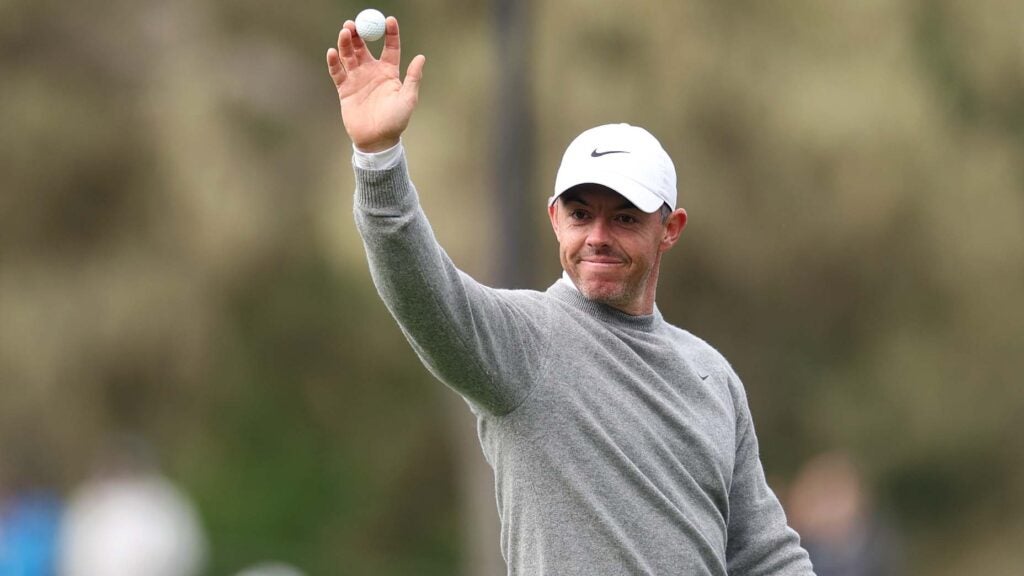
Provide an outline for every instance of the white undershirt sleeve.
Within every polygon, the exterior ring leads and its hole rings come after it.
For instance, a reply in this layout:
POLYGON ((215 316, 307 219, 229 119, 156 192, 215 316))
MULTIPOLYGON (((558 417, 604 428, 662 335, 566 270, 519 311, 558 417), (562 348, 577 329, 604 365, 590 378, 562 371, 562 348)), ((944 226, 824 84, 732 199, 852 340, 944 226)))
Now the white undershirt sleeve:
POLYGON ((369 170, 384 170, 392 168, 398 164, 404 153, 404 149, 401 140, 397 144, 390 148, 380 152, 368 152, 360 151, 353 144, 353 162, 356 167, 369 170))

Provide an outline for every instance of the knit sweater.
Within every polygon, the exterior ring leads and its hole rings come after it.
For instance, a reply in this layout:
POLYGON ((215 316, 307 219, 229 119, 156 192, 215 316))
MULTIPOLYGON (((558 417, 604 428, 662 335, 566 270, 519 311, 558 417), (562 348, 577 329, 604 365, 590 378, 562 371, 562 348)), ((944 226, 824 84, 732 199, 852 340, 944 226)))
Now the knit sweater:
POLYGON ((726 360, 703 340, 666 322, 656 307, 651 315, 632 316, 586 298, 564 278, 545 291, 490 289, 457 269, 439 245, 420 206, 404 160, 388 170, 356 170, 355 215, 378 292, 430 373, 463 396, 476 416, 483 454, 494 471, 497 504, 501 522, 501 550, 511 576, 619 575, 812 575, 811 565, 774 494, 766 485, 744 387, 726 360))

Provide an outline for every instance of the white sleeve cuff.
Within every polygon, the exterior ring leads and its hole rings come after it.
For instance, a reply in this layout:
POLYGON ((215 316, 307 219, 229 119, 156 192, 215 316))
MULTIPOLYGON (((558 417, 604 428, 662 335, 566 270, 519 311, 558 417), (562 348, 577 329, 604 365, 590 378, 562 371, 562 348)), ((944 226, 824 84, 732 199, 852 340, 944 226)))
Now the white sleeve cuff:
POLYGON ((396 145, 386 150, 379 152, 365 152, 358 150, 353 144, 353 163, 357 168, 369 170, 385 170, 395 167, 400 161, 404 153, 404 149, 401 140, 396 145))

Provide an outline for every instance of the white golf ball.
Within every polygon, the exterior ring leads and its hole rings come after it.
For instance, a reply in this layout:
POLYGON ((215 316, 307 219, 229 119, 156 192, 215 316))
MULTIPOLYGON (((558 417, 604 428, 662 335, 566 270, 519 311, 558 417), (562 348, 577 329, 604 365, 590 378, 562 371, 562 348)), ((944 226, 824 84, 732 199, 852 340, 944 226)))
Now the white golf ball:
POLYGON ((384 35, 385 29, 385 17, 379 10, 373 9, 365 9, 358 14, 355 19, 356 30, 360 38, 366 41, 374 41, 378 40, 384 35))

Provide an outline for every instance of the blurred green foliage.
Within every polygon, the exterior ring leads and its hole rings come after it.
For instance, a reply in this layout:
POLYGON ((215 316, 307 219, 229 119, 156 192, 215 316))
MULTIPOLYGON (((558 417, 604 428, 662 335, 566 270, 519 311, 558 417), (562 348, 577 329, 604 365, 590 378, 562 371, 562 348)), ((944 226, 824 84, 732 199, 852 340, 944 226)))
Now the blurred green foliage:
MULTIPOLYGON (((210 574, 228 574, 262 559, 287 560, 315 574, 452 574, 464 566, 466 551, 456 447, 443 390, 419 365, 372 289, 351 217, 349 152, 322 57, 342 22, 364 7, 350 2, 175 2, 9 0, 0 5, 0 445, 6 455, 34 448, 48 459, 48 480, 67 490, 86 474, 92 452, 112 430, 131 429, 154 440, 169 474, 197 499, 213 545, 210 574)), ((1024 390, 1024 4, 1009 1, 785 2, 569 2, 532 2, 531 76, 535 131, 535 219, 521 224, 524 237, 537 238, 536 274, 525 282, 542 289, 559 271, 543 208, 562 149, 582 128, 621 120, 650 127, 676 159, 690 225, 666 264, 657 301, 665 316, 722 349, 745 380, 759 431, 763 460, 779 491, 803 461, 824 449, 843 448, 855 456, 885 509, 905 533, 914 574, 1017 573, 1024 564, 1024 435, 1019 424, 1024 390)), ((415 52, 429 56, 419 109, 405 140, 413 173, 438 236, 460 266, 483 280, 495 274, 497 214, 488 200, 497 68, 486 2, 379 3, 402 21, 406 63, 415 52)))

